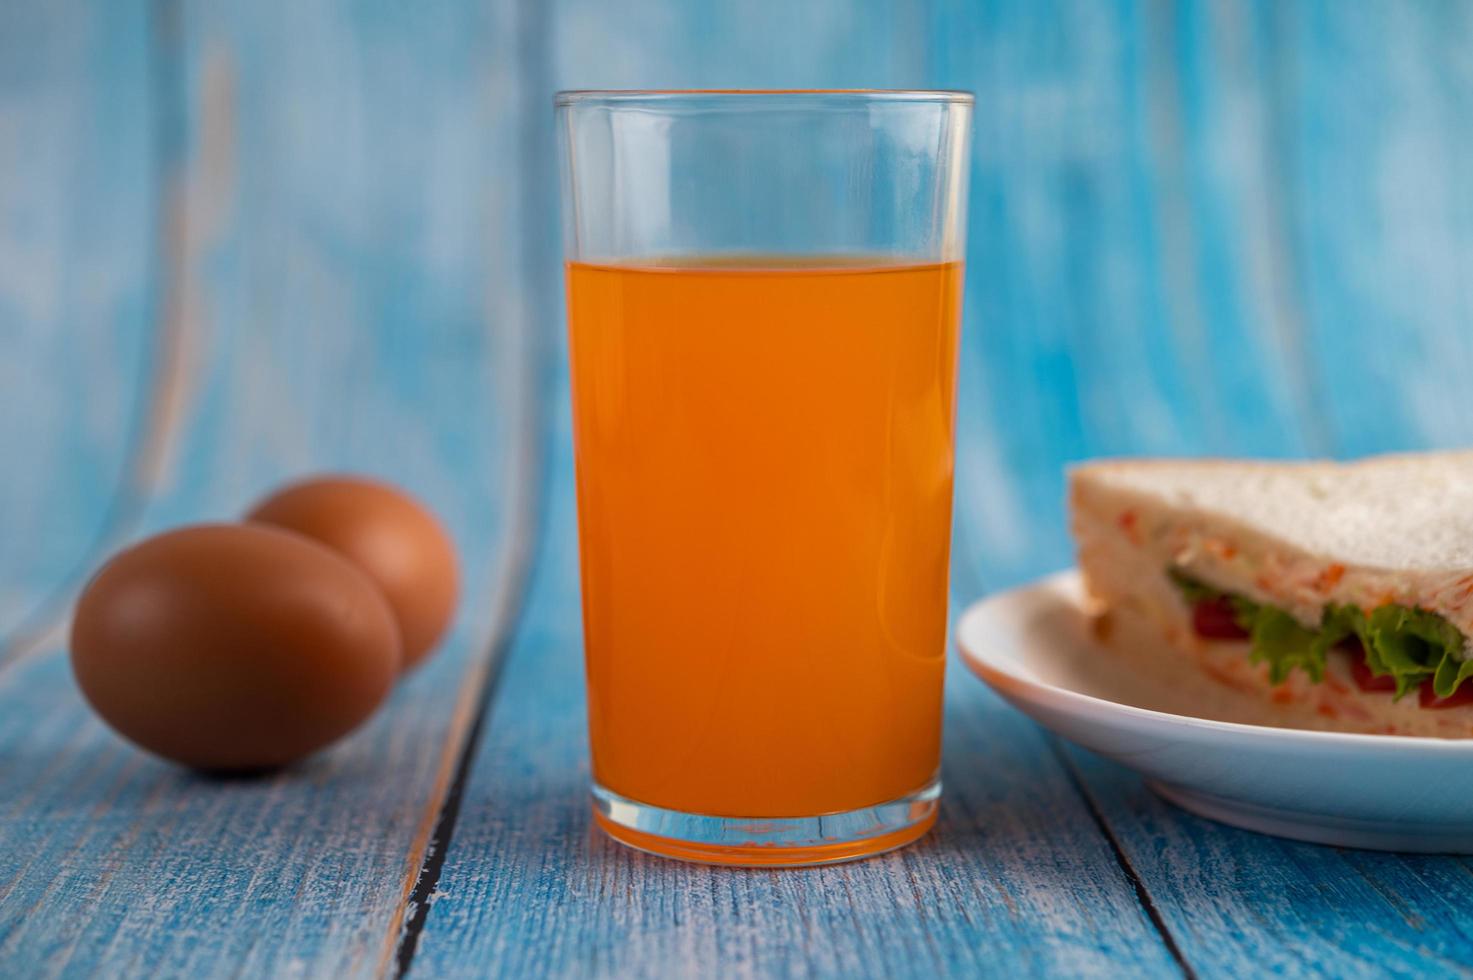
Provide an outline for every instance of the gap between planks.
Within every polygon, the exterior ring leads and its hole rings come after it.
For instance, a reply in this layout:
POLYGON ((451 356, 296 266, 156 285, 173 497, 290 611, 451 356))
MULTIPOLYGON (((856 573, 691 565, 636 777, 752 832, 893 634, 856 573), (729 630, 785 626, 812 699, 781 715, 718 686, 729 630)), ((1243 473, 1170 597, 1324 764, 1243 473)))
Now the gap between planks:
MULTIPOLYGON (((378 975, 404 978, 410 970, 432 906, 457 823, 464 794, 503 671, 525 617, 532 582, 544 554, 551 466, 552 405, 558 386, 547 383, 556 360, 544 324, 543 308, 521 310, 522 372, 514 376, 522 388, 517 403, 521 412, 511 473, 512 535, 498 581, 503 586, 495 597, 491 630, 470 696, 458 706, 454 730, 460 730, 462 710, 472 712, 448 786, 437 780, 435 798, 442 800, 420 830, 405 882, 404 900, 388 928, 378 975)), ((519 271, 531 297, 553 296, 555 273, 544 261, 545 228, 539 221, 546 205, 556 206, 555 187, 547 176, 542 122, 551 86, 547 68, 550 38, 546 11, 541 3, 519 0, 516 6, 516 49, 521 146, 519 157, 522 201, 536 202, 516 215, 522 245, 519 271)))
POLYGON ((1160 912, 1146 884, 1134 867, 1104 815, 1092 793, 1083 781, 1073 761, 1062 749, 1059 736, 1046 732, 1046 740, 1052 753, 1057 759, 1074 789, 1080 796, 1097 828, 1105 838, 1120 869, 1130 882, 1139 902, 1169 953, 1187 980, 1197 980, 1196 972, 1187 960, 1160 912))
POLYGON ((521 363, 524 370, 514 375, 521 390, 516 401, 519 413, 512 463, 507 469, 511 532, 492 583, 488 636, 476 646, 481 650, 456 706, 445 746, 459 745, 459 752, 444 754, 433 793, 407 862, 402 901, 386 930, 377 975, 403 977, 411 967, 456 826, 463 793, 505 664, 525 614, 531 582, 544 544, 550 429, 549 386, 543 383, 549 358, 538 322, 532 317, 523 320, 521 363))
MULTIPOLYGON (((152 5, 151 79, 156 168, 153 329, 138 370, 148 376, 128 414, 127 448, 114 489, 95 538, 73 568, 0 636, 0 673, 64 647, 69 608, 87 575, 100 559, 138 528, 171 467, 201 366, 192 356, 201 329, 197 279, 200 259, 216 236, 220 222, 204 202, 222 196, 219 182, 229 180, 229 171, 206 165, 203 178, 190 175, 181 121, 186 115, 184 83, 177 74, 181 45, 179 0, 156 0, 152 5)), ((489 625, 452 716, 446 747, 459 745, 459 752, 445 751, 430 800, 406 864, 402 903, 387 928, 378 973, 402 976, 410 966, 455 825, 460 799, 506 656, 517 632, 542 535, 548 418, 542 382, 546 367, 539 323, 525 322, 516 460, 509 469, 512 533, 491 588, 489 625)), ((229 159, 235 138, 231 73, 219 65, 204 78, 200 156, 209 164, 229 159)))
MULTIPOLYGON (((532 456, 526 464, 510 467, 518 483, 514 498, 512 539, 505 551, 506 558, 493 591, 493 611, 490 630, 463 696, 456 707, 447 746, 461 733, 459 753, 446 753, 427 812, 410 853, 404 887, 404 899, 388 927, 377 974, 404 977, 409 970, 431 906, 457 822, 462 797, 503 669, 524 617, 530 585, 543 548, 547 455, 545 448, 547 411, 544 397, 534 390, 528 418, 524 422, 523 449, 532 456)), ((540 366, 541 356, 533 359, 540 366)))

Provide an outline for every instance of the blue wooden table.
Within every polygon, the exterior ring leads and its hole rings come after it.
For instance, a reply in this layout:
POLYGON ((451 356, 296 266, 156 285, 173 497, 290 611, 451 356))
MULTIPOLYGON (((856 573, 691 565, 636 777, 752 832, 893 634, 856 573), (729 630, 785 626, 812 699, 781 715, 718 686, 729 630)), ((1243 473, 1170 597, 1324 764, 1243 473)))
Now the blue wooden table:
POLYGON ((613 845, 590 828, 550 98, 556 87, 806 85, 970 87, 978 102, 960 416, 954 591, 956 605, 1069 563, 1060 467, 1100 453, 1351 454, 1473 441, 1473 126, 1473 6, 1448 3, 1033 3, 1026 0, 685 4, 672 0, 204 4, 59 2, 0 6, 0 604, 0 974, 182 976, 1137 975, 1442 976, 1473 968, 1473 865, 1461 858, 1344 851, 1258 837, 1184 815, 1151 796, 1137 778, 1043 732, 957 669, 948 679, 943 814, 919 846, 862 863, 791 872, 718 870, 657 860, 613 845), (283 478, 324 468, 366 471, 403 483, 451 525, 464 555, 466 601, 449 642, 369 726, 321 758, 264 780, 206 780, 144 756, 109 733, 83 706, 63 656, 68 608, 85 573, 125 540, 180 523, 231 516, 283 478))

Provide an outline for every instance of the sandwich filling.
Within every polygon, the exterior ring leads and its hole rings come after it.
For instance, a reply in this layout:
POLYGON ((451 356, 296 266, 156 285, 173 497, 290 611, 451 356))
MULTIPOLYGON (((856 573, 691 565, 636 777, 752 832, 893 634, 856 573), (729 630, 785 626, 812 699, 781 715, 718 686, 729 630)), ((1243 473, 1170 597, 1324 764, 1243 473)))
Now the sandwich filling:
POLYGON ((1173 565, 1165 571, 1191 611, 1194 631, 1204 639, 1248 642, 1250 661, 1267 663, 1271 684, 1281 684, 1297 669, 1316 682, 1323 681, 1328 658, 1333 654, 1349 657, 1352 676, 1364 691, 1387 691, 1397 700, 1416 689, 1423 707, 1446 707, 1473 703, 1473 684, 1464 684, 1473 674, 1473 659, 1464 659, 1467 640, 1458 628, 1436 612, 1397 603, 1386 603, 1369 610, 1350 604, 1326 603, 1315 627, 1308 626, 1284 608, 1213 586, 1173 565))

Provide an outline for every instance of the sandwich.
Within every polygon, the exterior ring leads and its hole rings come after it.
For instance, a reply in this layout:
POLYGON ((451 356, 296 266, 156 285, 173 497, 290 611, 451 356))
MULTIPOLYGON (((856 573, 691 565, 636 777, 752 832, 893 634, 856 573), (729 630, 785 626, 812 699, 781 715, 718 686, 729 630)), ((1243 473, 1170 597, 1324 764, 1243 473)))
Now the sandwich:
POLYGON ((1071 518, 1080 570, 1097 634, 1121 669, 1137 672, 1199 715, 1267 725, 1393 735, 1473 738, 1473 451, 1381 456, 1348 463, 1203 460, 1115 460, 1081 464, 1069 474, 1071 518))

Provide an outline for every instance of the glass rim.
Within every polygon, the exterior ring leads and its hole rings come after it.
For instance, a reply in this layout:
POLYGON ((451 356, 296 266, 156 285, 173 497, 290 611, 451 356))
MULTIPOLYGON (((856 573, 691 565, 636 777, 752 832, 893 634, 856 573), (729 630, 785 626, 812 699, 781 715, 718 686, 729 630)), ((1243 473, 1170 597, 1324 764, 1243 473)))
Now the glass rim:
POLYGON ((946 89, 804 88, 745 89, 727 88, 694 89, 579 89, 558 91, 554 97, 554 105, 559 108, 588 105, 623 105, 656 104, 686 100, 717 102, 733 102, 765 98, 783 102, 799 102, 813 97, 826 98, 835 97, 839 100, 858 104, 871 103, 941 103, 971 105, 976 99, 971 91, 946 89))

